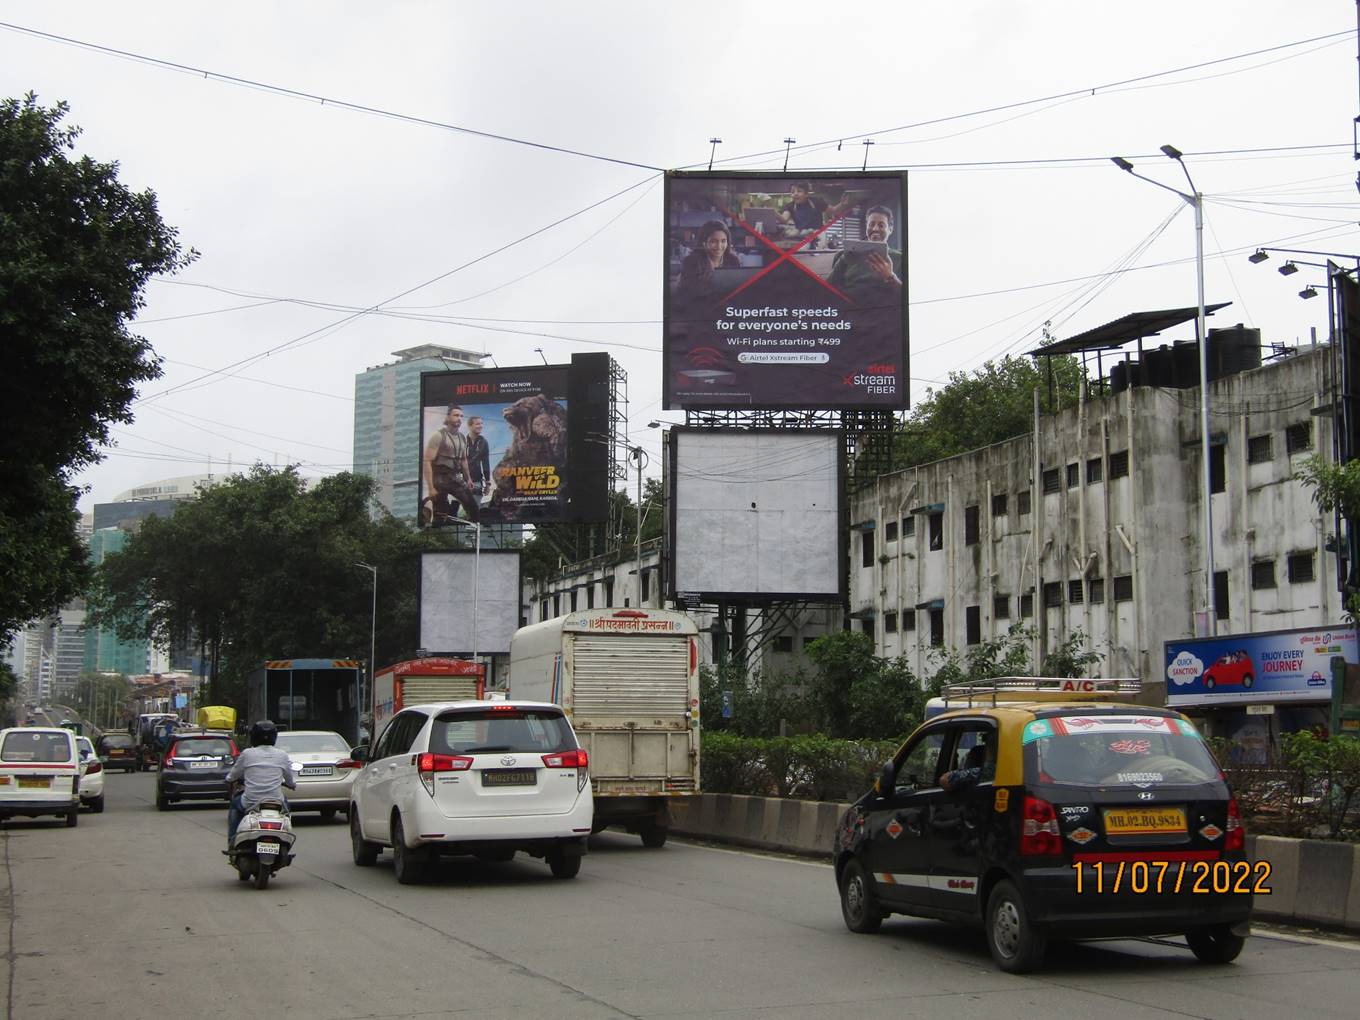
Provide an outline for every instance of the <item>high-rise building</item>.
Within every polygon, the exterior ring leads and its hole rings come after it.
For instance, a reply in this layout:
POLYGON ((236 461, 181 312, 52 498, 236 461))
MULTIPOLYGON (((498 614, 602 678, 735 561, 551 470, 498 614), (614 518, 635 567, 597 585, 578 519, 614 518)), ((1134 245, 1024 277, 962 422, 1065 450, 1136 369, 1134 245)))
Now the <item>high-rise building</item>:
MULTIPOLYGON (((113 672, 129 675, 146 673, 152 668, 149 643, 146 639, 127 640, 119 637, 114 628, 87 626, 85 630, 85 647, 84 672, 113 672)), ((130 537, 130 532, 121 528, 106 528, 93 531, 89 541, 90 558, 93 565, 99 567, 109 553, 121 551, 130 537)))
POLYGON ((85 601, 78 598, 69 603, 59 611, 54 629, 53 651, 52 696, 56 698, 68 697, 75 692, 77 681, 84 670, 85 652, 85 622, 86 616, 85 601))
POLYGON ((476 352, 429 344, 393 352, 398 361, 368 369, 356 376, 353 451, 353 472, 370 476, 376 481, 376 499, 387 511, 399 518, 416 520, 419 510, 420 454, 420 379, 421 373, 480 368, 484 356, 476 352))

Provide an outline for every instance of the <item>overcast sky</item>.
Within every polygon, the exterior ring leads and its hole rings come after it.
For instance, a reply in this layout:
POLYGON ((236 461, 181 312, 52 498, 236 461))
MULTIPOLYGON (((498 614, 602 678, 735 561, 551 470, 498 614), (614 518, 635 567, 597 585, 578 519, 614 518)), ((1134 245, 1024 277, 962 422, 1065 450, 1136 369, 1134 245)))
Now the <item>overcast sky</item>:
MULTIPOLYGON (((1309 266, 1288 279, 1245 258, 1258 245, 1360 253, 1351 122, 1359 114, 1354 2, 957 0, 948 4, 752 2, 246 3, 0 3, 0 93, 69 101, 83 152, 120 163, 125 183, 157 192, 163 217, 202 258, 174 279, 153 281, 137 327, 166 361, 104 462, 83 474, 83 509, 141 483, 233 465, 294 462, 313 476, 351 468, 354 374, 426 341, 491 353, 500 366, 566 361, 574 350, 608 350, 627 371, 631 437, 660 458, 651 419, 683 420, 661 408, 662 189, 656 169, 707 164, 713 135, 729 169, 780 169, 791 136, 790 170, 859 168, 868 136, 870 167, 909 169, 908 246, 913 401, 957 371, 1038 346, 1045 327, 1062 338, 1134 311, 1195 303, 1193 215, 1178 197, 1123 174, 1108 158, 1123 154, 1148 175, 1184 190, 1184 175, 1157 147, 1177 145, 1206 199, 1207 301, 1232 301, 1209 324, 1260 326, 1266 341, 1303 342, 1326 325, 1326 300, 1300 301, 1301 286, 1324 278, 1309 266), (575 151, 576 155, 464 133, 418 119, 575 151), (356 112, 336 100, 402 116, 356 112)), ((1191 339, 1192 324, 1162 339, 1191 339)))

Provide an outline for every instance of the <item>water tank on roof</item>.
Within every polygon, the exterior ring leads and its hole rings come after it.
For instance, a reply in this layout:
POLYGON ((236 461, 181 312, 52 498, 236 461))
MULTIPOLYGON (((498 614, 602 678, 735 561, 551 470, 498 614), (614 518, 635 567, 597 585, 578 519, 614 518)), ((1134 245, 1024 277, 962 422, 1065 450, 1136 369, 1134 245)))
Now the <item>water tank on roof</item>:
POLYGON ((1244 371, 1261 367, 1261 334, 1259 329, 1247 328, 1240 323, 1232 327, 1208 329, 1209 378, 1213 380, 1244 371))

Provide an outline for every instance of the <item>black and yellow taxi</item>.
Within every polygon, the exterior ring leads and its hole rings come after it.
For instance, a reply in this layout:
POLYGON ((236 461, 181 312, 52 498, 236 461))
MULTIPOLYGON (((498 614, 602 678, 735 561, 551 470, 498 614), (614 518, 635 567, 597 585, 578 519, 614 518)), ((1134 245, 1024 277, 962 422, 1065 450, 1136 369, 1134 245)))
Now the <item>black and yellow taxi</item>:
POLYGON ((1041 965, 1049 938, 1078 939, 1182 935, 1200 961, 1226 964, 1238 956, 1248 933, 1253 894, 1269 892, 1268 866, 1249 862, 1238 806, 1216 762, 1192 723, 1174 710, 1127 703, 1137 681, 1007 678, 952 688, 948 711, 929 719, 908 738, 867 793, 840 818, 832 851, 844 920, 852 932, 875 932, 886 916, 896 913, 982 926, 993 958, 1003 971, 1025 972, 1041 965))

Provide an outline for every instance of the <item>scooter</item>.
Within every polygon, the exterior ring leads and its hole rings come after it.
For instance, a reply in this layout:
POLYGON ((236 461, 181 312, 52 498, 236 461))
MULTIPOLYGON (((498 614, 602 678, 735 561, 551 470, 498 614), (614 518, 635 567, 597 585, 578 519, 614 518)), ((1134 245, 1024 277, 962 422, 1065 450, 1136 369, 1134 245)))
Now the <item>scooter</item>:
MULTIPOLYGON (((253 881, 256 889, 265 889, 271 877, 292 862, 295 855, 291 853, 295 838, 286 804, 280 800, 266 800, 244 814, 227 855, 228 862, 236 869, 239 881, 253 881)), ((292 768, 296 773, 302 769, 300 763, 293 762, 292 768)))

